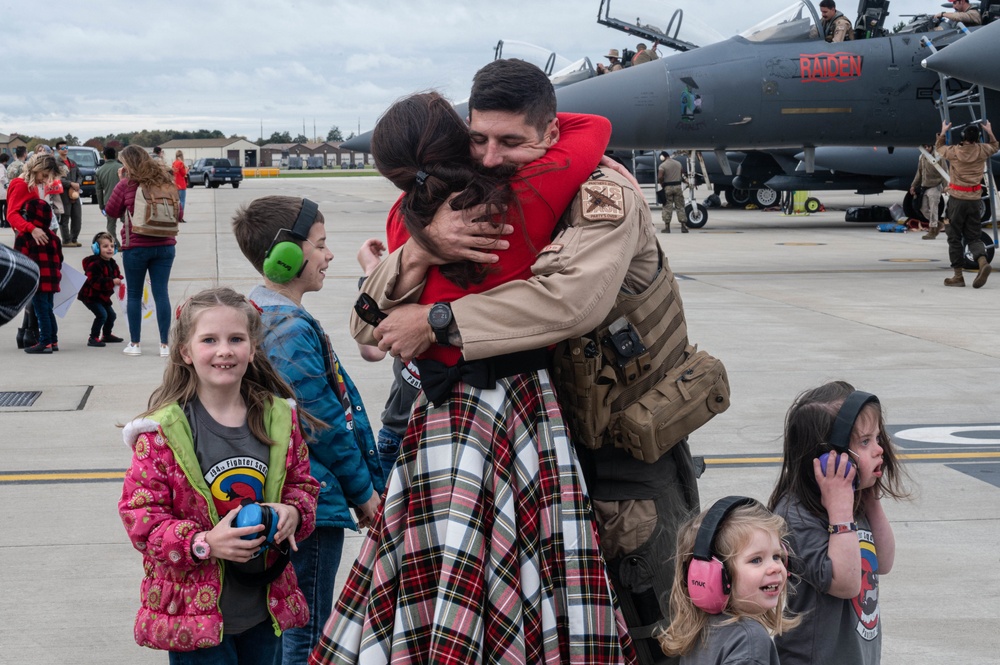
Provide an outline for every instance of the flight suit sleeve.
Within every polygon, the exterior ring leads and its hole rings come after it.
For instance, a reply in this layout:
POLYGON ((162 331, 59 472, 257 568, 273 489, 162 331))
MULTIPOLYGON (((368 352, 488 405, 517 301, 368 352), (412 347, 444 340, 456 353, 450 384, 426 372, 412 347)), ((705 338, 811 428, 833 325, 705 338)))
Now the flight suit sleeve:
POLYGON ((642 224, 650 224, 647 207, 633 189, 625 187, 624 216, 621 220, 587 221, 580 214, 580 198, 574 200, 572 225, 556 237, 550 245, 542 250, 532 269, 534 276, 528 279, 509 282, 484 293, 468 295, 452 303, 453 316, 462 340, 463 355, 467 361, 520 351, 541 348, 590 331, 601 323, 613 306, 618 292, 624 282, 642 235, 642 224))
MULTIPOLYGON (((361 293, 365 293, 374 299, 382 311, 386 311, 398 305, 418 302, 422 292, 424 281, 397 299, 389 298, 400 275, 402 253, 405 249, 405 245, 391 252, 368 276, 362 285, 361 293)), ((374 327, 362 320, 352 308, 350 319, 350 330, 352 335, 358 343, 368 345, 376 345, 377 343, 373 336, 374 327)))

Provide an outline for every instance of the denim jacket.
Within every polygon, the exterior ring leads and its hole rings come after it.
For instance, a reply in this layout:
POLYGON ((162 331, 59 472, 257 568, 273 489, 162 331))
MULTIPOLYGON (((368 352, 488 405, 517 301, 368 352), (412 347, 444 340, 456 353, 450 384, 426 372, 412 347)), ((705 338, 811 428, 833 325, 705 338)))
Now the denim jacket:
POLYGON ((308 442, 311 472, 320 485, 316 522, 318 527, 358 528, 348 507, 363 504, 374 491, 380 494, 383 489, 378 455, 370 423, 359 392, 338 359, 321 325, 309 312, 289 299, 262 286, 256 286, 249 297, 261 309, 266 332, 264 347, 269 359, 279 374, 292 386, 299 408, 330 426, 324 429, 313 429, 303 419, 302 428, 308 442))

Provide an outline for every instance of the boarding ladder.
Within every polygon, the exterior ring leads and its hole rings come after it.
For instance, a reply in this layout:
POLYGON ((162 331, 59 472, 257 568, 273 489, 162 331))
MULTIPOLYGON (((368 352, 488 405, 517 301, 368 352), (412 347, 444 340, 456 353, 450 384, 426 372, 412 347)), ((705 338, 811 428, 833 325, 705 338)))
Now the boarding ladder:
MULTIPOLYGON (((950 132, 958 132, 970 125, 987 121, 986 102, 983 86, 970 84, 959 79, 954 79, 961 84, 961 89, 953 93, 949 89, 948 82, 952 77, 939 73, 941 95, 935 102, 943 123, 952 123, 953 114, 964 115, 969 119, 964 124, 952 125, 950 132)), ((997 189, 992 167, 992 159, 987 159, 984 168, 984 176, 989 198, 989 219, 984 221, 984 226, 989 222, 992 227, 992 244, 994 248, 999 246, 997 216, 997 189)), ((951 182, 948 173, 937 163, 937 159, 922 147, 920 152, 933 161, 938 171, 943 175, 946 182, 951 182)), ((925 36, 921 38, 921 44, 932 53, 936 53, 938 49, 930 37, 925 36)), ((958 39, 968 35, 970 30, 960 22, 956 24, 958 31, 958 39)))

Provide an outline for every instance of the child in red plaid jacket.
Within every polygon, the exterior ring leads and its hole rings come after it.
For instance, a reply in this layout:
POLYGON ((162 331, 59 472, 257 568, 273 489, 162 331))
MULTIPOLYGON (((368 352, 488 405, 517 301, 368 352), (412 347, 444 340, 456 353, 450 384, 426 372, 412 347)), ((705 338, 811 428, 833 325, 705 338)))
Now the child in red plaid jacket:
POLYGON ((87 279, 78 295, 78 300, 86 306, 95 316, 87 346, 103 347, 108 343, 122 342, 123 339, 112 334, 113 326, 116 320, 116 314, 112 305, 112 298, 114 291, 122 282, 122 274, 117 263, 113 257, 115 253, 114 237, 104 230, 95 235, 91 245, 93 254, 84 258, 82 264, 87 279))
POLYGON ((31 226, 30 230, 20 230, 16 236, 15 249, 36 262, 39 268, 39 285, 32 302, 39 325, 40 332, 38 343, 23 350, 30 354, 50 354, 58 349, 57 333, 58 329, 53 309, 54 294, 60 291, 61 271, 63 260, 62 248, 58 235, 51 230, 52 210, 48 203, 35 197, 25 202, 23 217, 31 226), (42 243, 35 237, 35 229, 42 229, 48 242, 42 243))

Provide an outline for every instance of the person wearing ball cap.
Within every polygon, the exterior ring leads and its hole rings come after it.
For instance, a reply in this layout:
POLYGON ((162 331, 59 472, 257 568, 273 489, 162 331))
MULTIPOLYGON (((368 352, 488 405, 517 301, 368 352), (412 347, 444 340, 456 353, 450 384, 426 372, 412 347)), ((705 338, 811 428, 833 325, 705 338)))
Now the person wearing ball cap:
POLYGON ((800 394, 786 415, 782 469, 768 507, 788 522, 791 556, 789 570, 794 581, 788 608, 802 617, 802 624, 774 639, 783 665, 874 665, 880 662, 882 633, 879 610, 879 577, 892 571, 895 553, 894 533, 881 503, 882 497, 901 498, 907 496, 897 454, 887 434, 881 402, 874 394, 856 390, 845 381, 835 381, 800 394))

